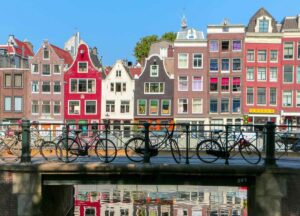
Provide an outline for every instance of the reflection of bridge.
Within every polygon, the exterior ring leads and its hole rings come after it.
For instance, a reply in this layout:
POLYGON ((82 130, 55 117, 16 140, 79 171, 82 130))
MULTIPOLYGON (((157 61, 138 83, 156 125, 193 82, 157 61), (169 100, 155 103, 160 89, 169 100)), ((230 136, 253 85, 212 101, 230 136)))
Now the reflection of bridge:
MULTIPOLYGON (((151 159, 151 163, 131 163, 124 155, 119 157, 111 163, 101 163, 94 157, 80 159, 75 163, 47 162, 38 157, 31 157, 28 150, 29 146, 27 142, 22 152, 21 164, 1 164, 0 183, 0 190, 6 195, 0 197, 0 209, 4 209, 4 215, 67 215, 67 212, 73 212, 73 206, 74 184, 128 184, 151 185, 155 184, 166 185, 189 185, 246 186, 248 190, 248 215, 299 215, 300 210, 297 202, 300 198, 300 188, 298 184, 300 177, 300 171, 299 166, 300 158, 282 157, 276 161, 275 146, 275 131, 271 125, 266 132, 265 145, 266 152, 263 153, 263 161, 256 165, 247 164, 239 157, 229 161, 229 165, 224 165, 224 160, 220 160, 213 164, 204 164, 194 157, 185 158, 185 147, 181 149, 184 160, 179 164, 175 164, 168 154, 151 159)), ((189 154, 193 151, 188 149, 189 154)), ((182 139, 187 138, 182 135, 182 139)))

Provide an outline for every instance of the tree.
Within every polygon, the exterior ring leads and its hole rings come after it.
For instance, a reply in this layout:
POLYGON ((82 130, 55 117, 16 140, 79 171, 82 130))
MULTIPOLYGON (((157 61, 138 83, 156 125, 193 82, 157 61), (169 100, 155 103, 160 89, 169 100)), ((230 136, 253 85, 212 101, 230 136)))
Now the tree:
POLYGON ((176 36, 176 33, 172 32, 168 32, 164 33, 161 37, 161 40, 166 40, 172 42, 174 42, 176 38, 177 34, 176 36))
POLYGON ((150 48, 151 44, 158 41, 159 40, 157 35, 149 35, 151 36, 146 36, 140 39, 139 43, 138 41, 134 49, 134 55, 136 58, 138 62, 142 62, 148 55, 150 48))

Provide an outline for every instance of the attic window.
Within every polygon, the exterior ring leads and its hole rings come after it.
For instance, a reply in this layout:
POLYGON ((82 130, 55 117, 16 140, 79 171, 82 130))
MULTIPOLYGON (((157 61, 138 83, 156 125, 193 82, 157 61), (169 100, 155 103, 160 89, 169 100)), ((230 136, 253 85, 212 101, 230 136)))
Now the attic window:
POLYGON ((259 20, 259 32, 265 33, 268 32, 269 26, 269 20, 267 20, 264 16, 263 19, 259 20))
POLYGON ((194 39, 195 37, 195 31, 191 29, 189 30, 188 31, 187 38, 190 39, 194 39))
POLYGON ((78 65, 78 71, 79 73, 86 72, 87 72, 87 62, 79 62, 78 65))
POLYGON ((45 49, 43 55, 44 53, 43 58, 45 59, 49 59, 49 50, 45 49))

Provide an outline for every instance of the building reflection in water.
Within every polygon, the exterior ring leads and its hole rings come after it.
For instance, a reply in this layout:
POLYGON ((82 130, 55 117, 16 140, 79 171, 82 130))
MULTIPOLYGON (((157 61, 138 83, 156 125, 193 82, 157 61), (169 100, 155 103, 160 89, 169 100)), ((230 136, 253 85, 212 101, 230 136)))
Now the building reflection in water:
POLYGON ((247 188, 243 187, 206 186, 165 185, 104 185, 74 185, 75 191, 74 197, 75 201, 74 215, 77 216, 139 216, 168 216, 172 215, 177 216, 247 216, 247 188))

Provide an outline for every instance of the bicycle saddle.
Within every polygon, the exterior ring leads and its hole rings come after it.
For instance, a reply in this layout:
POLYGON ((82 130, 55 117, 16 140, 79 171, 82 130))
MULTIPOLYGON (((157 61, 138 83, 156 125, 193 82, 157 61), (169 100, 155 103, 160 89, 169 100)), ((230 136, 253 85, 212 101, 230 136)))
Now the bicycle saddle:
POLYGON ((74 130, 72 131, 76 134, 79 134, 83 131, 79 129, 78 130, 74 130))

